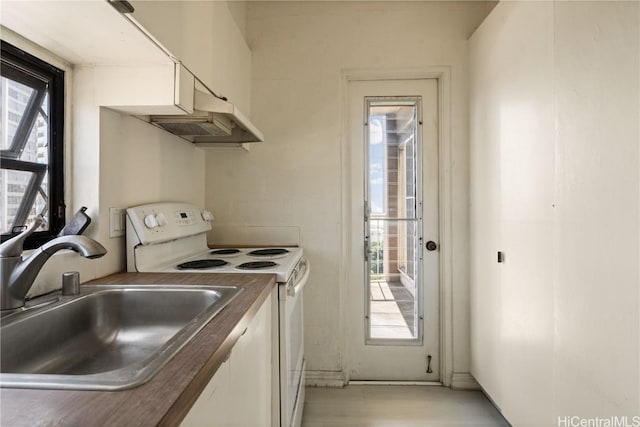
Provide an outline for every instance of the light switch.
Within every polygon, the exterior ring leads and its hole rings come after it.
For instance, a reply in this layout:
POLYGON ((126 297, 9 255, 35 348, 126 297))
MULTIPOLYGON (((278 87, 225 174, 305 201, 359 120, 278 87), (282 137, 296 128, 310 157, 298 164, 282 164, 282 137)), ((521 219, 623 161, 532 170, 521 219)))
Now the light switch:
POLYGON ((126 208, 110 208, 110 238, 120 237, 125 235, 125 222, 126 208))

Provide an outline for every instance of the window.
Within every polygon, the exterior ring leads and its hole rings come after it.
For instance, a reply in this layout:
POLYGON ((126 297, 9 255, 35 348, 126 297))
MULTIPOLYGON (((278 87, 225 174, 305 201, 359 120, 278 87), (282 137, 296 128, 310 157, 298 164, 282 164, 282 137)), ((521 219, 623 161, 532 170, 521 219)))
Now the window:
POLYGON ((34 248, 54 237, 64 225, 64 170, 63 166, 64 84, 64 72, 57 68, 5 42, 0 40, 1 53, 0 104, 0 230, 3 241, 13 236, 41 214, 45 220, 25 244, 25 248, 34 248))

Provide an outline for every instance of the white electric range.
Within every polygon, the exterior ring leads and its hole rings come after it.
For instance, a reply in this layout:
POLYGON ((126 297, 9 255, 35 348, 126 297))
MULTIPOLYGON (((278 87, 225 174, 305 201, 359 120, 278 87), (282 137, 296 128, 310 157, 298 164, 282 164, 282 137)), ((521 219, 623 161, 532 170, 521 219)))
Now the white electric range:
POLYGON ((278 283, 280 383, 280 427, 300 427, 305 394, 304 365, 303 314, 302 291, 310 272, 310 265, 303 255, 303 249, 296 247, 225 248, 210 249, 207 244, 206 234, 212 227, 213 214, 192 204, 173 202, 142 205, 127 209, 126 232, 127 270, 131 272, 190 273, 268 273, 275 274, 278 283))

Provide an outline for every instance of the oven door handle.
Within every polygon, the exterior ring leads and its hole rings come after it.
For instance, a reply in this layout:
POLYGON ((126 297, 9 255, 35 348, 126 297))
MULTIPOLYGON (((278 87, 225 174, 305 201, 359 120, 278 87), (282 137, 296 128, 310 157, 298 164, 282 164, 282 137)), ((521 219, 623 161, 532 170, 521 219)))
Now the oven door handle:
POLYGON ((308 259, 305 259, 304 263, 305 267, 304 273, 301 279, 294 285, 290 285, 287 289, 287 296, 294 297, 302 288, 308 280, 310 272, 310 263, 308 259))

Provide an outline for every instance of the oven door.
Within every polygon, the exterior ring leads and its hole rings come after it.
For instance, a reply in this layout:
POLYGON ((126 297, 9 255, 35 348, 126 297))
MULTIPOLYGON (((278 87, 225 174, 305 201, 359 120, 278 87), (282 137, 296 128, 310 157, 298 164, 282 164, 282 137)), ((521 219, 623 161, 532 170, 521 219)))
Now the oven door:
POLYGON ((279 319, 280 341, 280 423, 281 427, 300 427, 304 402, 304 340, 303 307, 303 287, 307 281, 311 267, 306 260, 301 260, 292 276, 288 282, 279 284, 279 319))

